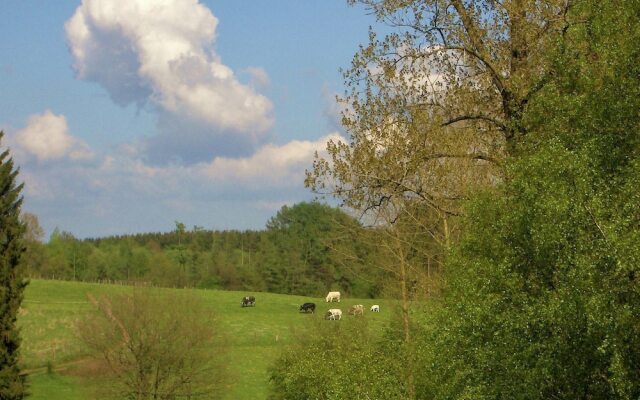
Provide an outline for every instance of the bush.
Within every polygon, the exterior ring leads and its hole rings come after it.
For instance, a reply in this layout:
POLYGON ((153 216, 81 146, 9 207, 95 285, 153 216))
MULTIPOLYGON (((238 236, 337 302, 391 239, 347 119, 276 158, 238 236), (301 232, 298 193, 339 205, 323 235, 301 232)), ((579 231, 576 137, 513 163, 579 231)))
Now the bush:
POLYGON ((345 399, 383 399, 387 400, 407 398, 405 380, 406 367, 402 355, 404 351, 400 340, 382 340, 370 332, 365 317, 347 321, 332 321, 316 320, 308 329, 297 333, 297 339, 294 344, 284 351, 271 370, 271 386, 270 400, 345 399))
POLYGON ((179 397, 197 396, 202 399, 217 398, 224 380, 221 339, 215 329, 216 325, 211 314, 194 295, 183 292, 134 288, 132 293, 90 300, 97 307, 80 322, 78 328, 80 338, 105 365, 110 374, 111 383, 103 386, 110 388, 102 395, 120 399, 172 399, 179 397))

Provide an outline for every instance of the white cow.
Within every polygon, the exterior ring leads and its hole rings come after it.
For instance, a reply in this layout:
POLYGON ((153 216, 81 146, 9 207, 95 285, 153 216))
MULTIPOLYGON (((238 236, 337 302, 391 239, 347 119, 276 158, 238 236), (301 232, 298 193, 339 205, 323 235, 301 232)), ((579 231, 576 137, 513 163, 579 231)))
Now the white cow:
POLYGON ((342 315, 342 311, 339 309, 329 309, 326 314, 325 317, 325 319, 332 320, 340 320, 342 315))
POLYGON ((378 305, 373 305, 370 310, 373 312, 380 312, 380 306, 378 305))
POLYGON ((349 313, 351 315, 363 315, 364 311, 364 306, 361 304, 357 305, 355 305, 350 308, 349 313))
POLYGON ((331 293, 330 291, 326 297, 326 302, 333 302, 334 299, 340 302, 340 299, 341 295, 339 291, 332 291, 331 293))

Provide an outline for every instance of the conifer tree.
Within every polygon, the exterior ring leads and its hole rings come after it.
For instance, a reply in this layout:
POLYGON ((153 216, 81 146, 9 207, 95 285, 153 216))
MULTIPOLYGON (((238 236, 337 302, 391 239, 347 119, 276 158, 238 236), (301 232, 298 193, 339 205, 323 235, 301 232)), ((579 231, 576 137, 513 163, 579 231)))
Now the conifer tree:
MULTIPOLYGON (((20 340, 19 331, 16 325, 18 312, 23 296, 23 292, 27 283, 19 268, 21 256, 24 250, 22 239, 24 228, 19 219, 22 200, 21 191, 24 185, 15 183, 19 170, 14 168, 14 164, 7 148, 0 155, 0 398, 7 400, 23 399, 26 395, 25 377, 21 373, 18 365, 20 340)), ((0 130, 0 141, 4 134, 0 130)))

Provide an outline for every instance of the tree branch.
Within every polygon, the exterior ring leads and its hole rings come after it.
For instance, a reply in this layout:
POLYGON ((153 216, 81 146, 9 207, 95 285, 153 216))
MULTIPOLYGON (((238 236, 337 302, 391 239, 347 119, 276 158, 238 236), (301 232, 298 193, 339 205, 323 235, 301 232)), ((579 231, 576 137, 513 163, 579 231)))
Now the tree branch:
POLYGON ((442 153, 434 153, 427 156, 426 155, 426 159, 452 158, 459 158, 466 159, 481 160, 490 162, 497 165, 497 166, 501 166, 501 163, 496 159, 488 155, 479 153, 454 154, 442 153))
POLYGON ((451 3, 460 17, 464 28, 468 35, 471 44, 474 50, 472 50, 462 47, 465 50, 471 54, 479 60, 490 70, 494 84, 500 93, 506 92, 506 88, 500 76, 490 62, 489 63, 490 58, 487 52, 486 46, 482 40, 482 36, 472 17, 468 12, 461 0, 452 0, 451 3))
POLYGON ((475 115, 464 115, 453 118, 441 124, 441 126, 448 126, 461 121, 474 120, 483 120, 491 123, 497 126, 501 131, 505 131, 508 129, 506 125, 492 117, 480 114, 475 115))

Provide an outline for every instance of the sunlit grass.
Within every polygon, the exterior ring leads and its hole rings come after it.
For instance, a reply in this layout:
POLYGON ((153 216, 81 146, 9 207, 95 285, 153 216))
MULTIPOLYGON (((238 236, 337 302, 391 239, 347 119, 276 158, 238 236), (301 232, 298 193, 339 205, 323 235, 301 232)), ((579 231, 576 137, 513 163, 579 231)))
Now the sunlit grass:
MULTIPOLYGON (((195 290, 216 318, 218 326, 213 328, 226 338, 227 347, 220 355, 228 359, 228 372, 232 378, 228 385, 225 398, 237 400, 248 399, 254 400, 266 398, 268 390, 268 367, 273 363, 282 347, 294 339, 296 331, 301 330, 313 319, 321 319, 324 311, 331 307, 341 308, 344 313, 343 320, 325 322, 348 324, 355 317, 346 315, 349 307, 354 304, 364 304, 367 310, 373 304, 381 304, 381 313, 364 313, 374 329, 381 328, 390 315, 386 300, 344 299, 341 303, 325 304, 324 299, 266 293, 202 290, 195 290), (317 304, 317 314, 298 313, 299 305, 309 300, 317 304), (256 307, 240 307, 241 297, 249 294, 256 295, 256 307)), ((135 289, 125 286, 92 284, 72 282, 33 280, 28 287, 19 320, 23 335, 22 358, 24 368, 31 373, 32 399, 86 399, 92 386, 100 383, 80 372, 89 355, 76 337, 75 330, 76 321, 93 307, 87 296, 99 297, 104 294, 112 294, 135 289), (48 362, 56 373, 50 375, 46 371, 48 362)), ((168 291, 178 289, 161 289, 168 291)))

